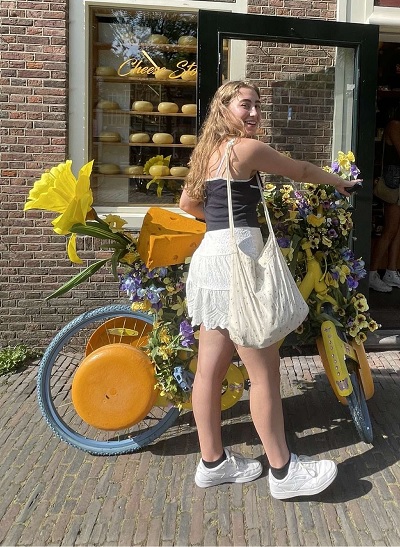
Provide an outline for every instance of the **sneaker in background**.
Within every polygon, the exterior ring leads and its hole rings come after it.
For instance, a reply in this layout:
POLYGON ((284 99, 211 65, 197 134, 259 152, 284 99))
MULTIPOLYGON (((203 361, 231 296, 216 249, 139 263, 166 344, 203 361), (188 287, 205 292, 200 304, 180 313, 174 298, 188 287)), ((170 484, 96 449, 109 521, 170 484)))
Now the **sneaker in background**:
POLYGON ((384 283, 391 287, 395 287, 400 288, 400 275, 398 271, 396 271, 386 270, 386 271, 382 279, 384 283))
POLYGON ((259 477, 262 472, 262 465, 258 460, 246 458, 225 448, 226 459, 219 466, 210 469, 204 466, 202 459, 198 465, 195 477, 195 481, 196 485, 202 488, 218 485, 224 483, 243 483, 251 481, 259 477))
POLYGON ((286 499, 299 496, 311 496, 320 493, 332 483, 337 474, 337 467, 334 461, 328 460, 315 461, 305 456, 298 456, 291 453, 291 460, 287 476, 281 480, 274 478, 270 469, 269 476, 270 491, 273 498, 280 499, 286 499))
POLYGON ((374 271, 375 272, 370 272, 369 279, 369 284, 370 288, 376 291, 381 292, 390 292, 392 291, 392 287, 388 285, 385 281, 382 280, 379 275, 378 272, 374 271))

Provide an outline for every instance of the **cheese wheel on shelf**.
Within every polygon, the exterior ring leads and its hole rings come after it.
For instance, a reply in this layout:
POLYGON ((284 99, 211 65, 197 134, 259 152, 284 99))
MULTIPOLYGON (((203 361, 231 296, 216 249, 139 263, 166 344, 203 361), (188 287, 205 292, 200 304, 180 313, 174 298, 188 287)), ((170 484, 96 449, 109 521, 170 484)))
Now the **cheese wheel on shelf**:
POLYGON ((97 76, 116 76, 117 74, 116 69, 110 66, 97 66, 95 72, 97 76))
POLYGON ((160 102, 158 106, 158 111, 161 113, 176 113, 180 110, 177 104, 172 102, 160 102))
POLYGON ((188 167, 182 166, 176 166, 170 168, 170 173, 172 176, 176 176, 183 177, 187 175, 189 171, 188 167))
POLYGON ((172 135, 168 133, 155 133, 152 138, 152 141, 156 144, 172 144, 174 139, 172 135))
POLYGON ((133 111, 142 112, 152 112, 154 107, 152 103, 148 101, 134 101, 132 105, 132 109, 133 111))
POLYGON ((169 43, 169 39, 164 35, 160 34, 154 34, 150 35, 147 41, 148 43, 155 44, 165 44, 169 43))
POLYGON ((121 140, 121 136, 118 132, 106 131, 102 131, 99 136, 99 140, 102 142, 120 142, 121 140))
POLYGON ((135 133, 130 135, 129 140, 132 143, 146 143, 150 142, 150 136, 146 133, 135 133))
POLYGON ((124 174, 131 175, 141 175, 144 173, 144 169, 143 166, 137 165, 130 165, 124 168, 124 174))
POLYGON ((178 40, 178 45, 187 46, 192 46, 197 45, 197 38, 194 36, 181 36, 178 40))
POLYGON ((118 103, 113 101, 105 100, 100 100, 97 105, 97 108, 105 110, 113 110, 120 109, 120 107, 118 103))
POLYGON ((174 71, 166 68, 161 68, 155 72, 154 75, 157 80, 168 80, 170 75, 170 74, 174 73, 172 72, 174 71))
POLYGON ((195 104, 184 104, 181 108, 182 113, 186 114, 195 115, 197 112, 197 105, 195 104))
POLYGON ((195 145, 197 142, 197 137, 196 135, 184 134, 185 135, 181 135, 180 140, 181 144, 188 145, 195 145))
POLYGON ((104 174, 116 174, 120 173, 120 168, 117 164, 109 163, 104 163, 106 164, 101 164, 99 167, 99 173, 104 174))
POLYGON ((170 173, 170 171, 168 167, 164 165, 152 165, 149 170, 149 174, 154 177, 168 176, 170 173))

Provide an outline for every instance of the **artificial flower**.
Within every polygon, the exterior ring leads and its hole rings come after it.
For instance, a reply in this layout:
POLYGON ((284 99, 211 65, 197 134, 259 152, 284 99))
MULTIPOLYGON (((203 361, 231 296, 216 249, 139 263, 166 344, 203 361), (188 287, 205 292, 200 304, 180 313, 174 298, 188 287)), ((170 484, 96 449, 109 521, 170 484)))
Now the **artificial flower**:
MULTIPOLYGON (((77 224, 85 225, 87 216, 92 207, 93 197, 90 185, 90 177, 94 161, 87 162, 80 170, 76 179, 71 170, 72 161, 68 160, 42 174, 41 178, 35 182, 23 210, 38 209, 60 213, 52 222, 54 231, 61 235, 67 235, 71 233, 71 228, 77 224)), ((83 263, 76 251, 76 234, 73 234, 68 243, 67 250, 70 261, 77 263, 83 263)))

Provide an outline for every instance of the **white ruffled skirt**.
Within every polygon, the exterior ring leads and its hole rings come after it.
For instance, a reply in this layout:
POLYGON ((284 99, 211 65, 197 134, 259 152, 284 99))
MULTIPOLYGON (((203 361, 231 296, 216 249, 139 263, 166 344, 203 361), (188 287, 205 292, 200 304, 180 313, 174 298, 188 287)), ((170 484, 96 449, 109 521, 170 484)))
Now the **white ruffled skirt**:
MULTIPOLYGON (((226 329, 228 325, 229 299, 229 291, 231 275, 231 241, 229 228, 215 231, 206 232, 204 238, 192 257, 186 284, 186 290, 188 313, 193 326, 203 324, 207 330, 218 328, 226 329)), ((244 253, 254 258, 258 257, 264 245, 260 228, 235 228, 235 235, 236 241, 244 253)))

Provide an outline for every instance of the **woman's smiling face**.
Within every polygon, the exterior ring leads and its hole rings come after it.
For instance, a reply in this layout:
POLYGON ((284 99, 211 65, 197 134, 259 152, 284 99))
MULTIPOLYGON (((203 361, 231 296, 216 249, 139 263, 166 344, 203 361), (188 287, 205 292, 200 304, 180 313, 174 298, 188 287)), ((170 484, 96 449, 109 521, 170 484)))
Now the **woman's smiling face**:
POLYGON ((247 136, 251 137, 256 135, 261 118, 261 105, 259 97, 256 91, 250 88, 242 87, 236 97, 232 99, 228 106, 228 108, 235 118, 242 120, 247 136))

